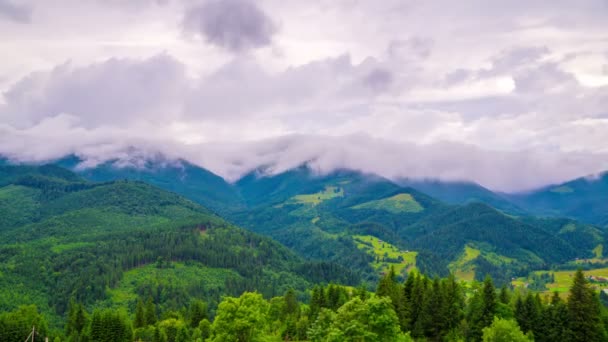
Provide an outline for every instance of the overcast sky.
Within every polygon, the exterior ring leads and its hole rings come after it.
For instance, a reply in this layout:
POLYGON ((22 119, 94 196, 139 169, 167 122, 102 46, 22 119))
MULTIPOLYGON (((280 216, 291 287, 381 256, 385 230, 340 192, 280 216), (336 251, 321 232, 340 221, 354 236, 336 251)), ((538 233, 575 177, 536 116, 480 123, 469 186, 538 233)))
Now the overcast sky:
POLYGON ((514 0, 510 1, 278 0, 0 0, 0 154, 22 161, 41 161, 76 153, 88 160, 88 165, 114 157, 130 159, 161 153, 173 158, 185 158, 232 180, 260 165, 271 165, 276 172, 307 162, 322 172, 342 166, 392 177, 421 177, 474 181, 498 191, 519 191, 608 170, 608 0, 514 0))

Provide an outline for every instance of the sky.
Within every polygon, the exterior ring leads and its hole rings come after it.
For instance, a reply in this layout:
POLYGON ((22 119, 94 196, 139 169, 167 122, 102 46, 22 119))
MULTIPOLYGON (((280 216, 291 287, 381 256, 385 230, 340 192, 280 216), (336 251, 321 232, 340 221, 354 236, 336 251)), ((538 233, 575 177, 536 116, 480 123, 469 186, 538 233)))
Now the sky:
POLYGON ((74 153, 83 158, 85 168, 115 157, 127 163, 160 154, 170 158, 184 158, 232 181, 261 165, 276 173, 306 163, 321 173, 344 167, 394 178, 402 177, 473 181, 497 191, 523 191, 608 170, 608 0, 515 0, 509 1, 357 0, 0 0, 0 154, 17 161, 43 162, 74 153))

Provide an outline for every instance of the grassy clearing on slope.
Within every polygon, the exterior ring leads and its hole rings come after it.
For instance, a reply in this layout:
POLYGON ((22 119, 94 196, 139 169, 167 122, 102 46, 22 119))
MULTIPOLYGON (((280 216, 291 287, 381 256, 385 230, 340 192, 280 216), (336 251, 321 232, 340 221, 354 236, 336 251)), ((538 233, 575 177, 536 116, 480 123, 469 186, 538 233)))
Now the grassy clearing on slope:
POLYGON ((418 253, 413 251, 405 251, 398 248, 371 235, 355 235, 353 237, 359 248, 365 251, 369 254, 375 257, 372 267, 380 272, 385 272, 392 266, 393 266, 397 274, 404 273, 416 269, 416 257, 418 253))
POLYGON ((449 264, 448 269, 454 274, 457 279, 462 280, 469 282, 473 281, 475 278, 475 267, 472 263, 481 253, 481 251, 469 245, 466 245, 463 252, 458 259, 449 264))
POLYGON ((414 213, 423 211, 424 209, 413 197, 411 194, 402 193, 383 199, 366 202, 352 207, 354 209, 361 209, 384 210, 393 213, 406 213, 404 212, 414 213))
POLYGON ((510 264, 517 261, 515 259, 487 251, 487 248, 479 247, 474 244, 469 244, 464 247, 463 253, 459 257, 459 258, 449 264, 448 267, 450 270, 458 279, 470 282, 475 279, 475 266, 474 261, 481 256, 494 265, 510 264))
POLYGON ((560 194, 571 193, 575 191, 570 187, 568 186, 560 186, 558 187, 552 188, 550 191, 554 193, 562 193, 560 194))
MULTIPOLYGON (((548 292, 556 292, 563 293, 568 292, 572 284, 573 279, 576 272, 575 270, 569 270, 567 271, 536 271, 532 273, 536 275, 549 274, 553 274, 554 278, 554 282, 546 285, 548 292)), ((592 276, 595 277, 601 277, 608 278, 608 268, 597 268, 599 269, 587 270, 584 271, 586 277, 592 276)), ((523 287, 530 283, 530 278, 522 277, 512 281, 513 286, 518 287, 523 287)), ((607 284, 602 285, 593 282, 592 285, 598 291, 605 288, 608 288, 607 284)))
POLYGON ((603 257, 603 246, 602 244, 598 244, 593 250, 593 252, 595 256, 595 258, 599 259, 603 257))
POLYGON ((326 186, 324 190, 313 194, 305 194, 297 195, 293 197, 288 201, 292 203, 303 204, 317 205, 324 201, 334 198, 344 196, 344 192, 342 188, 334 186, 326 186))

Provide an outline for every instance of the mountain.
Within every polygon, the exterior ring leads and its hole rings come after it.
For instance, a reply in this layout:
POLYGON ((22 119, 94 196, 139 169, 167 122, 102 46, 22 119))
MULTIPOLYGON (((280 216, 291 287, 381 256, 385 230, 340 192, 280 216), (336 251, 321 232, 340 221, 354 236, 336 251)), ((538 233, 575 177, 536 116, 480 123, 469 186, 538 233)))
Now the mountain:
MULTIPOLYGON (((428 263, 436 262, 435 258, 444 262, 428 269, 444 267, 456 273, 470 272, 469 279, 474 276, 481 277, 490 274, 499 282, 505 282, 522 269, 526 273, 531 269, 540 268, 572 261, 577 257, 591 257, 591 251, 595 246, 585 250, 578 250, 570 239, 543 228, 542 222, 530 221, 507 215, 482 203, 473 203, 460 207, 456 207, 443 213, 425 218, 403 231, 402 235, 409 238, 409 245, 433 253, 428 263)), ((604 243, 603 236, 597 243, 604 243)))
POLYGON ((511 201, 537 215, 552 216, 562 216, 571 218, 585 222, 602 226, 608 226, 608 171, 596 177, 584 177, 560 184, 546 187, 539 190, 521 194, 516 194, 508 197, 511 201))
MULTIPOLYGON (((416 267, 427 273, 445 275, 448 271, 455 272, 465 279, 491 274, 500 281, 506 282, 509 276, 524 274, 531 270, 571 261, 577 258, 590 258, 604 243, 604 231, 597 227, 570 220, 531 217, 526 206, 513 204, 512 197, 494 193, 474 183, 404 179, 394 182, 378 176, 347 170, 339 170, 326 174, 318 174, 305 165, 279 174, 267 174, 264 169, 254 170, 232 185, 210 172, 182 161, 171 162, 159 157, 154 160, 136 163, 138 167, 126 166, 116 161, 106 163, 91 169, 79 170, 79 175, 91 180, 103 180, 127 178, 145 180, 182 195, 201 204, 208 204, 213 210, 229 220, 249 230, 269 236, 309 260, 331 261, 363 272, 365 279, 373 283, 391 264, 403 271, 416 267), (560 248, 554 250, 544 249, 543 239, 560 248), (387 248, 393 252, 385 254, 387 248)), ((62 165, 74 167, 77 162, 73 160, 71 165, 64 161, 62 165)))
POLYGON ((193 297, 203 298, 210 303, 217 303, 222 295, 237 295, 247 290, 256 290, 268 297, 283 293, 290 287, 302 292, 314 283, 334 281, 353 285, 359 282, 357 274, 332 263, 307 262, 286 248, 270 239, 234 226, 207 209, 178 195, 139 181, 90 182, 67 170, 54 165, 34 166, 4 166, 0 167, 0 311, 12 310, 20 305, 34 303, 45 312, 57 318, 64 313, 70 298, 94 307, 134 306, 137 297, 151 297, 163 311, 179 308, 188 304, 193 297))
POLYGON ((242 207, 243 201, 236 188, 217 175, 205 169, 192 164, 184 160, 170 160, 159 155, 151 159, 138 160, 134 162, 115 160, 110 160, 91 168, 77 168, 82 161, 77 157, 71 156, 59 160, 54 164, 70 169, 88 180, 98 182, 117 180, 123 179, 143 181, 169 191, 175 192, 217 212, 221 212, 227 208, 232 209, 242 207))
POLYGON ((487 204, 497 209, 514 214, 524 214, 525 210, 517 206, 501 194, 498 194, 480 185, 473 182, 457 181, 446 181, 426 179, 422 180, 403 178, 396 181, 400 185, 410 187, 450 204, 467 204, 473 202, 479 202, 487 204))

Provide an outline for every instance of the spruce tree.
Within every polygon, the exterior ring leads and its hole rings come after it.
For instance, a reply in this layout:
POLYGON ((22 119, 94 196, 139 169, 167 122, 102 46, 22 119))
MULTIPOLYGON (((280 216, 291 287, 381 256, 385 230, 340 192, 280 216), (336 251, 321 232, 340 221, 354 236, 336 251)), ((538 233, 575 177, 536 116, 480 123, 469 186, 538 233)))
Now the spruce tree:
POLYGON ((146 322, 144 305, 142 300, 138 298, 135 315, 134 323, 134 327, 136 328, 140 328, 146 326, 146 322))
POLYGON ((190 326, 193 328, 197 327, 202 320, 208 318, 207 307, 206 303, 202 301, 198 300, 194 300, 190 305, 189 315, 190 319, 190 326))
POLYGON ((574 342, 586 342, 605 341, 605 331, 601 321, 601 317, 599 299, 585 278, 583 273, 580 269, 576 272, 570 292, 567 305, 569 314, 570 340, 574 342))
POLYGON ((153 325, 156 323, 157 319, 156 312, 156 308, 151 297, 149 297, 146 303, 145 308, 145 319, 146 325, 153 325))

